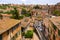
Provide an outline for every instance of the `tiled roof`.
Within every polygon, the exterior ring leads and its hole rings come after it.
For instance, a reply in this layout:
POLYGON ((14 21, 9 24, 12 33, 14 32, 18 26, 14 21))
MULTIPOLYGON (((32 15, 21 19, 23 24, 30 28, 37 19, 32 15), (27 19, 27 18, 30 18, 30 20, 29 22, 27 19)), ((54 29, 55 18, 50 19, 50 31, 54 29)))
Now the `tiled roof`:
POLYGON ((13 26, 20 22, 20 20, 11 19, 7 19, 3 18, 2 21, 0 18, 0 34, 1 34, 6 31, 13 27, 15 27, 13 26))
POLYGON ((49 20, 50 19, 46 18, 43 20, 44 25, 48 28, 49 26, 49 20))
POLYGON ((28 19, 27 20, 29 21, 25 22, 25 20, 23 20, 21 21, 22 27, 26 27, 30 22, 32 20, 28 19))

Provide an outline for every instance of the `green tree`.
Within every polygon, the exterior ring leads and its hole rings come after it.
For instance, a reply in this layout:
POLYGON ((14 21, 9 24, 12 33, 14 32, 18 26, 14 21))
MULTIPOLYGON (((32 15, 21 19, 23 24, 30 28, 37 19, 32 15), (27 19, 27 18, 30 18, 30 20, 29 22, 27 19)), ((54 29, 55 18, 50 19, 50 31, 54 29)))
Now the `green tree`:
POLYGON ((31 16, 31 15, 30 11, 28 11, 24 9, 22 9, 21 14, 27 17, 31 16))
POLYGON ((58 10, 54 10, 53 13, 53 15, 60 16, 60 11, 58 10))
POLYGON ((0 9, 6 9, 8 6, 8 4, 2 4, 1 6, 0 4, 0 9))
POLYGON ((14 10, 11 10, 12 14, 12 17, 15 19, 19 19, 19 14, 17 9, 15 7, 14 10))
POLYGON ((11 12, 9 11, 5 11, 7 12, 3 12, 3 14, 11 14, 11 12))
POLYGON ((41 8, 37 5, 32 8, 36 9, 40 9, 41 8))
POLYGON ((22 14, 26 14, 27 12, 23 7, 21 13, 22 14))
POLYGON ((19 16, 19 19, 23 19, 24 16, 22 15, 23 16, 19 16))

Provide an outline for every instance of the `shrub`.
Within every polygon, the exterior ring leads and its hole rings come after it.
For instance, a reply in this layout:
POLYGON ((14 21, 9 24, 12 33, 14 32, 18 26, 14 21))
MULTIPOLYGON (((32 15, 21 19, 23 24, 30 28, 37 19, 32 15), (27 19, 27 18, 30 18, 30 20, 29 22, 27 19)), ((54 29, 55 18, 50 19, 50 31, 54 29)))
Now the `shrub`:
POLYGON ((25 38, 32 38, 33 36, 33 31, 32 30, 28 30, 26 34, 25 33, 25 38))
POLYGON ((24 15, 27 17, 30 17, 31 15, 32 14, 28 13, 24 15))

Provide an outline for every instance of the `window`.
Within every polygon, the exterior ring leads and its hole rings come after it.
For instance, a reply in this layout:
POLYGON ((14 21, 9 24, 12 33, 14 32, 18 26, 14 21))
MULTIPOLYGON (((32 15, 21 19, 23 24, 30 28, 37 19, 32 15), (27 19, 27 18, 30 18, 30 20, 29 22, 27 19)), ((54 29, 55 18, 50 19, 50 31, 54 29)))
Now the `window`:
POLYGON ((0 35, 0 40, 2 40, 2 35, 0 35))
POLYGON ((18 35, 18 34, 16 34, 15 36, 17 39, 18 35))
POLYGON ((48 27, 48 31, 49 33, 49 29, 48 27))
POLYGON ((18 24, 17 24, 13 27, 13 31, 20 25, 18 24))
POLYGON ((11 30, 13 34, 13 27, 11 30))
POLYGON ((53 27, 55 31, 57 27, 53 24, 53 27))
POLYGON ((51 29, 51 33, 52 35, 52 31, 51 29))
POLYGON ((15 37, 14 37, 9 40, 15 40, 15 37))
POLYGON ((7 32, 7 35, 9 35, 9 29, 7 32))
POLYGON ((58 34, 60 37, 60 30, 58 30, 58 34))
POLYGON ((55 40, 55 35, 53 33, 53 40, 55 40))

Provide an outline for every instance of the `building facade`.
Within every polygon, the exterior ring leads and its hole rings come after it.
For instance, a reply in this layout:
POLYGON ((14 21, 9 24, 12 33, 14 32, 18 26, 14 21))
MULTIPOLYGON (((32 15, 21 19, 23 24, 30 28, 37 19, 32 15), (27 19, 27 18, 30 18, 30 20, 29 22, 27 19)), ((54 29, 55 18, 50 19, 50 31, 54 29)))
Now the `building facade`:
POLYGON ((1 21, 0 19, 1 24, 0 22, 0 40, 20 40, 21 38, 21 31, 20 20, 11 19, 7 19, 6 21, 6 19, 2 19, 1 21))
POLYGON ((48 19, 49 18, 44 19, 44 23, 45 35, 48 39, 49 40, 60 40, 60 24, 59 23, 60 17, 54 17, 56 18, 52 18, 48 19))

